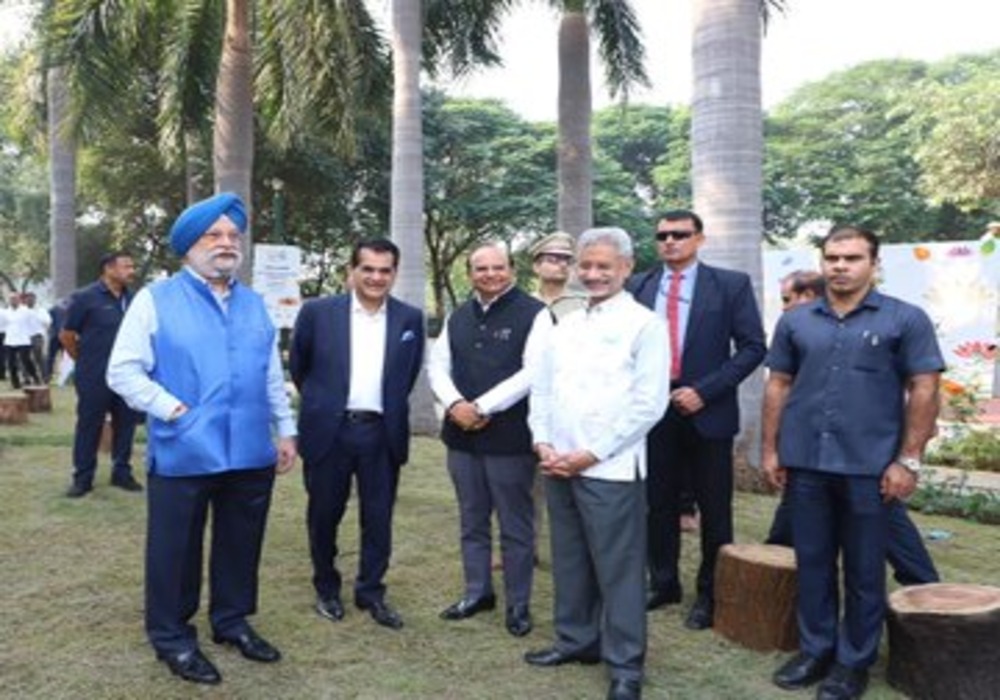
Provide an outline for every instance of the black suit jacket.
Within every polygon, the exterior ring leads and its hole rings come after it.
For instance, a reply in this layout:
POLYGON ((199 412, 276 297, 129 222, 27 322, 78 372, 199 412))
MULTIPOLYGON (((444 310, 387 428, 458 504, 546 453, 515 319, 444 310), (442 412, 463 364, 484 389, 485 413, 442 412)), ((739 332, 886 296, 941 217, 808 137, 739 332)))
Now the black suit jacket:
MULTIPOLYGON (((350 386, 350 333, 351 295, 343 294, 307 302, 300 311, 295 326, 291 348, 290 365, 292 378, 301 395, 298 448, 305 462, 315 462, 324 458, 333 447, 344 418, 350 386)), ((382 380, 383 415, 392 459, 399 466, 408 461, 409 436, 409 396, 422 365, 425 342, 423 313, 418 309, 389 296, 387 300, 386 343, 382 380)))
MULTIPOLYGON (((763 362, 766 351, 765 333, 750 278, 744 273, 699 263, 682 352, 681 375, 675 384, 694 387, 706 405, 703 409, 692 416, 695 427, 705 437, 719 439, 735 436, 739 431, 738 385, 763 362)), ((629 281, 628 288, 640 303, 655 310, 656 297, 664 272, 663 264, 637 275, 629 281)))

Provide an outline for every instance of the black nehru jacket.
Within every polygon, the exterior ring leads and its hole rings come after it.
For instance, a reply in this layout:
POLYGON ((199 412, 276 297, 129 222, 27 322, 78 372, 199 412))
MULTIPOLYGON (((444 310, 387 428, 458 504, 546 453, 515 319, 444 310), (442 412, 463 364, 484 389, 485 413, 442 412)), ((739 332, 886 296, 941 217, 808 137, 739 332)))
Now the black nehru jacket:
MULTIPOLYGON (((453 312, 448 321, 448 333, 450 344, 452 381, 463 397, 473 400, 522 368, 524 348, 534 320, 545 304, 514 287, 493 302, 485 313, 477 300, 471 299, 453 312)), ((527 425, 528 402, 525 397, 506 410, 491 416, 488 425, 480 431, 465 432, 450 421, 445 421, 442 428, 442 439, 448 448, 475 454, 522 454, 532 452, 531 435, 527 425)))

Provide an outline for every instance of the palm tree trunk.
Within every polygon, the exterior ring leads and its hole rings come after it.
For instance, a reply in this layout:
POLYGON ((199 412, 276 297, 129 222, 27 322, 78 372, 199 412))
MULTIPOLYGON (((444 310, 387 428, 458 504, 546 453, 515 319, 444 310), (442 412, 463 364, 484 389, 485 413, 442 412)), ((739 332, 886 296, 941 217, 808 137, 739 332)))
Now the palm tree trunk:
MULTIPOLYGON (((394 83, 392 130, 392 160, 390 217, 391 237, 399 247, 401 255, 396 287, 400 299, 426 310, 426 276, 423 245, 423 204, 424 197, 422 120, 419 75, 420 70, 422 27, 422 2, 418 0, 394 0, 392 10, 392 40, 394 83)), ((435 434, 438 428, 433 397, 423 369, 411 399, 411 431, 420 434, 435 434)))
POLYGON ((77 286, 75 223, 75 176, 76 158, 75 143, 66 126, 69 118, 69 109, 66 72, 63 67, 56 66, 48 70, 47 83, 50 195, 50 273, 55 299, 62 299, 69 295, 77 286))
MULTIPOLYGON (((226 0, 226 17, 222 51, 216 85, 216 95, 213 152, 215 187, 217 192, 228 191, 237 193, 245 202, 249 212, 251 205, 251 184, 254 148, 253 113, 253 80, 250 26, 251 14, 250 0, 226 0)), ((249 264, 252 251, 252 240, 249 228, 244 239, 244 251, 249 264)), ((241 277, 248 280, 250 265, 245 263, 241 277)))
MULTIPOLYGON (((762 180, 763 140, 760 70, 761 28, 759 10, 760 0, 694 0, 692 57, 694 75, 691 136, 694 207, 705 220, 706 236, 705 257, 724 266, 742 270, 751 276, 759 305, 762 298, 762 180)), ((759 450, 759 424, 763 393, 762 372, 757 372, 741 386, 742 435, 737 439, 737 460, 756 464, 759 450)))
POLYGON ((590 134, 592 106, 591 101, 589 35, 587 16, 583 11, 566 7, 561 16, 558 40, 559 85, 558 90, 558 201, 557 220, 558 228, 575 236, 592 225, 592 160, 590 134))

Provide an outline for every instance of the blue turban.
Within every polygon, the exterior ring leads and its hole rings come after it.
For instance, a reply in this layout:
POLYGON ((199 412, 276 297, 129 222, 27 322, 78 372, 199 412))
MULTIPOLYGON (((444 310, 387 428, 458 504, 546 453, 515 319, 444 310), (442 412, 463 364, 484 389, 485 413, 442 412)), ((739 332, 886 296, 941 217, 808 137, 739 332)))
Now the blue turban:
POLYGON ((241 232, 245 232, 247 221, 246 207, 240 197, 236 193, 225 192, 193 204, 183 211, 170 229, 170 246, 178 256, 184 256, 189 250, 221 216, 226 215, 241 232))

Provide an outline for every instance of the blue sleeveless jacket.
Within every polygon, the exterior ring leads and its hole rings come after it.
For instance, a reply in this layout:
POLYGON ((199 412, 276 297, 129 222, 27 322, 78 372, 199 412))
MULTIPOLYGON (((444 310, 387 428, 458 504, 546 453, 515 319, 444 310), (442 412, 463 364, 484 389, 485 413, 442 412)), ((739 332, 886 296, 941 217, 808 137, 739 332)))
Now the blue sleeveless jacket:
POLYGON ((163 476, 195 476, 235 470, 259 468, 275 464, 277 455, 270 434, 270 408, 267 393, 267 374, 276 332, 259 295, 239 283, 233 285, 228 302, 228 313, 223 312, 208 286, 184 270, 151 288, 157 315, 157 330, 152 341, 156 362, 150 377, 187 405, 190 410, 175 421, 168 422, 149 417, 148 467, 151 472, 163 476))

